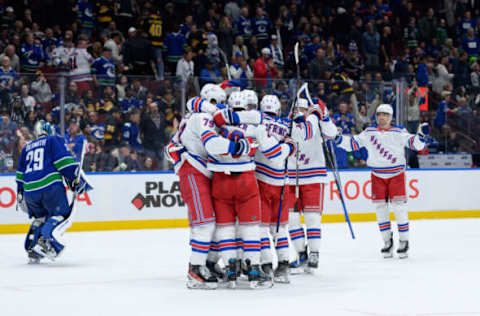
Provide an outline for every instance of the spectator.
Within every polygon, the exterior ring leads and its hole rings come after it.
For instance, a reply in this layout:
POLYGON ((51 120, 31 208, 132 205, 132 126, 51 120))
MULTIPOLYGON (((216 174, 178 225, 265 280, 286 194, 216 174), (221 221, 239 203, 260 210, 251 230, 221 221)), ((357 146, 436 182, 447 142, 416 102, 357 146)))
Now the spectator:
POLYGON ((233 56, 237 56, 238 53, 241 53, 245 59, 246 60, 248 60, 249 59, 248 50, 246 45, 244 45, 244 40, 242 36, 238 35, 235 38, 235 44, 233 45, 232 52, 233 56))
POLYGON ((236 28, 237 32, 237 35, 242 36, 244 41, 248 42, 252 36, 252 22, 249 16, 248 6, 243 6, 241 9, 240 16, 237 22, 236 28))
POLYGON ((461 87, 466 87, 469 83, 470 76, 469 73, 469 67, 467 62, 468 56, 467 52, 462 52, 459 58, 454 60, 453 65, 453 70, 454 76, 453 80, 454 88, 457 89, 461 87))
POLYGON ((133 79, 132 86, 133 92, 135 96, 138 100, 145 101, 146 99, 147 92, 148 92, 146 87, 143 86, 141 81, 137 79, 135 79, 134 81, 133 79))
POLYGON ((34 111, 34 108, 36 104, 36 101, 34 97, 30 95, 29 89, 28 85, 25 84, 21 86, 21 92, 20 96, 22 101, 23 106, 26 112, 29 112, 34 111))
POLYGON ((426 16, 423 17, 419 22, 419 28, 418 26, 420 40, 430 43, 433 38, 435 37, 437 29, 437 20, 435 16, 434 15, 434 9, 432 8, 428 8, 426 16))
POLYGON ((454 76, 454 74, 449 73, 447 69, 448 65, 449 65, 447 56, 443 56, 441 59, 440 63, 435 67, 436 74, 435 78, 432 83, 432 90, 440 94, 443 90, 445 86, 451 84, 452 79, 454 76))
POLYGON ((70 80, 76 83, 77 87, 77 91, 80 96, 83 92, 91 88, 92 77, 91 74, 91 65, 93 62, 93 58, 87 50, 87 42, 84 40, 79 40, 76 47, 73 52, 73 56, 69 57, 74 59, 73 60, 69 75, 70 75, 70 80))
POLYGON ((178 26, 176 26, 176 32, 174 32, 167 34, 164 44, 167 51, 167 69, 170 74, 175 73, 177 64, 180 59, 181 59, 185 49, 187 45, 187 41, 184 35, 180 31, 178 26))
POLYGON ((192 59, 193 55, 191 50, 186 48, 183 58, 178 61, 176 69, 176 76, 180 78, 184 82, 185 82, 191 77, 194 75, 194 63, 192 59))
POLYGON ((281 46, 279 44, 277 35, 273 34, 275 35, 271 35, 271 41, 269 46, 268 47, 272 53, 272 57, 274 65, 279 69, 283 69, 284 65, 283 50, 281 46))
POLYGON ((275 67, 271 58, 271 51, 267 48, 263 48, 261 52, 262 52, 262 57, 258 58, 255 62, 254 67, 254 77, 255 83, 257 87, 263 89, 272 87, 272 81, 277 76, 278 72, 277 68, 275 67))
POLYGON ((224 12, 226 16, 230 18, 230 20, 234 23, 236 23, 240 16, 240 8, 237 3, 236 1, 228 1, 225 6, 224 8, 224 12))
POLYGON ((325 50, 321 48, 316 49, 315 58, 310 63, 308 67, 309 74, 309 78, 314 80, 323 77, 323 72, 329 70, 331 65, 327 64, 325 56, 325 50))
POLYGON ((68 88, 65 94, 65 102, 66 104, 70 103, 79 104, 80 100, 80 95, 79 95, 77 86, 76 82, 71 81, 68 86, 68 88))
POLYGON ((230 19, 226 16, 225 16, 221 18, 218 31, 218 40, 220 48, 221 48, 228 58, 231 58, 233 49, 234 39, 234 31, 232 27, 232 23, 230 19))
POLYGON ((123 46, 124 54, 124 62, 128 67, 129 70, 132 75, 152 75, 153 71, 151 63, 153 61, 152 48, 150 43, 147 39, 142 36, 137 36, 137 31, 135 27, 130 27, 128 32, 129 38, 123 46))
POLYGON ((118 32, 112 32, 109 39, 105 42, 104 47, 107 47, 111 49, 112 55, 112 60, 113 58, 115 64, 119 65, 123 61, 123 57, 120 53, 121 51, 122 41, 122 37, 120 33, 118 32))
POLYGON ((407 129, 410 133, 415 134, 417 130, 420 120, 420 98, 421 94, 417 86, 415 81, 413 85, 407 95, 407 129))
POLYGON ((253 73, 251 69, 247 63, 242 53, 238 52, 237 52, 233 59, 234 61, 230 67, 230 72, 233 79, 236 79, 240 81, 240 87, 245 90, 248 86, 249 80, 253 79, 253 73))
POLYGON ((40 72, 39 71, 38 76, 34 82, 32 82, 31 87, 32 92, 34 97, 38 102, 40 104, 46 109, 51 107, 50 103, 54 96, 52 92, 49 84, 46 79, 44 73, 40 72))
POLYGON ((416 77, 417 82, 419 87, 427 87, 429 83, 429 77, 427 69, 426 61, 426 57, 427 56, 423 55, 420 58, 420 62, 418 66, 416 77))
POLYGON ((220 83, 221 81, 221 76, 220 72, 218 68, 214 67, 214 63, 211 59, 207 59, 207 61, 205 65, 205 68, 201 70, 200 75, 200 82, 201 86, 205 85, 207 83, 220 83))
POLYGON ((144 104, 144 102, 138 99, 134 94, 134 92, 132 88, 128 87, 126 89, 126 95, 119 103, 122 113, 125 114, 129 113, 136 109, 140 110, 141 108, 144 104))
POLYGON ((111 112, 106 115, 105 131, 104 135, 105 149, 110 150, 116 147, 120 144, 122 134, 122 130, 123 124, 122 115, 118 107, 114 107, 111 112))
MULTIPOLYGON (((348 104, 342 101, 339 105, 339 112, 334 113, 332 117, 332 121, 334 122, 336 126, 341 127, 343 135, 352 135, 355 124, 354 118, 352 114, 348 112, 348 104)), ((335 146, 335 149, 338 167, 341 169, 348 168, 348 157, 347 152, 343 149, 335 146)))
POLYGON ((166 125, 165 121, 165 117, 160 113, 159 114, 158 105, 153 102, 148 105, 148 108, 142 120, 141 127, 141 133, 143 136, 143 145, 145 150, 145 154, 156 159, 159 165, 162 165, 163 159, 163 148, 167 141, 165 133, 166 125))
MULTIPOLYGON (((6 89, 5 93, 12 92, 14 92, 13 91, 15 87, 15 81, 18 80, 18 76, 14 69, 11 66, 10 59, 8 56, 4 55, 1 59, 0 74, 0 89, 6 89)), ((4 102, 8 99, 2 97, 2 102, 4 102)), ((0 90, 0 94, 3 93, 0 90)))
POLYGON ((77 15, 77 19, 79 23, 80 29, 80 34, 84 34, 89 38, 92 34, 93 29, 95 25, 94 17, 93 12, 94 12, 92 4, 87 0, 79 0, 73 10, 77 15))
POLYGON ((129 119, 123 126, 122 131, 122 141, 127 143, 133 150, 138 151, 142 151, 143 147, 142 148, 142 143, 140 131, 140 111, 137 109, 135 109, 130 112, 129 119))
POLYGON ((393 44, 391 32, 391 28, 387 26, 386 25, 383 29, 382 35, 380 39, 380 64, 382 65, 386 63, 384 62, 390 62, 392 56, 393 44))
POLYGON ((3 60, 3 57, 7 56, 10 60, 10 65, 12 69, 18 73, 20 70, 20 60, 18 56, 15 51, 15 46, 11 44, 7 46, 4 51, 0 56, 0 60, 3 60))
POLYGON ((478 38, 475 34, 473 28, 469 28, 465 37, 462 42, 462 46, 463 50, 471 56, 479 56, 480 42, 478 38))
POLYGON ((25 43, 21 47, 21 58, 20 63, 22 72, 33 73, 43 66, 44 55, 43 52, 42 47, 34 43, 34 38, 32 33, 27 33, 25 36, 25 43))
POLYGON ((416 20, 414 16, 410 16, 409 20, 409 24, 404 28, 404 38, 405 46, 410 49, 416 49, 418 45, 418 40, 419 34, 418 30, 416 26, 416 20))
POLYGON ((261 48, 267 47, 268 43, 268 38, 270 31, 271 27, 271 23, 270 19, 266 16, 264 14, 262 7, 258 6, 255 11, 256 15, 252 20, 253 35, 257 38, 258 42, 258 46, 261 48))
POLYGON ((378 68, 379 66, 380 39, 380 35, 374 29, 373 23, 369 22, 366 26, 366 32, 363 33, 363 45, 365 52, 366 59, 365 66, 372 68, 378 68))
POLYGON ((103 49, 102 56, 94 60, 92 66, 93 76, 93 80, 94 84, 98 87, 98 96, 102 96, 103 89, 107 86, 113 87, 115 82, 115 65, 113 60, 111 57, 112 53, 110 48, 104 46, 103 49))
POLYGON ((127 76, 123 75, 120 78, 120 82, 115 86, 116 90, 117 99, 120 101, 122 101, 126 94, 126 89, 128 85, 128 80, 127 76))
POLYGON ((459 26, 461 35, 465 35, 468 31, 471 28, 475 28, 476 26, 476 21, 471 16, 471 12, 467 10, 464 14, 464 17, 461 21, 459 26))
POLYGON ((80 159, 82 150, 82 145, 86 138, 82 133, 80 129, 79 124, 76 119, 72 119, 69 124, 68 131, 69 132, 65 134, 66 144, 67 142, 67 148, 70 150, 77 161, 80 159))
POLYGON ((163 22, 160 14, 158 8, 155 12, 149 14, 148 18, 143 20, 144 28, 148 35, 149 40, 152 48, 153 59, 155 63, 156 67, 156 77, 159 81, 164 79, 164 66, 162 53, 163 51, 163 45, 164 35, 163 22))

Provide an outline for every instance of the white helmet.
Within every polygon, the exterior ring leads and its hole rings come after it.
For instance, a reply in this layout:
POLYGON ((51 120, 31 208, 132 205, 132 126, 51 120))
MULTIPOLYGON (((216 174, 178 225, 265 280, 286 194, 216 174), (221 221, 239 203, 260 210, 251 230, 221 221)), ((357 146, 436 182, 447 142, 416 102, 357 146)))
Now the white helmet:
POLYGON ((228 104, 230 108, 237 109, 242 109, 247 110, 247 104, 245 96, 242 92, 238 91, 235 91, 231 93, 228 99, 228 104))
POLYGON ((254 108, 257 109, 258 107, 258 98, 256 93, 252 90, 243 90, 242 93, 243 94, 246 101, 248 107, 249 106, 254 105, 254 108))
POLYGON ((376 112, 377 113, 386 113, 392 115, 393 115, 393 109, 391 105, 389 104, 381 104, 377 107, 376 112))
POLYGON ((308 100, 303 98, 298 98, 295 105, 296 108, 303 108, 308 109, 309 107, 308 100))
POLYGON ((225 103, 226 99, 226 94, 224 90, 220 87, 216 85, 212 84, 206 84, 202 89, 200 94, 201 98, 206 100, 212 104, 225 103))
POLYGON ((272 113, 276 115, 276 116, 280 115, 281 108, 281 104, 277 96, 273 95, 265 95, 262 99, 260 103, 260 107, 261 111, 268 113, 272 113))
POLYGON ((200 92, 200 97, 203 99, 207 99, 207 92, 209 89, 210 91, 212 87, 216 85, 214 84, 208 83, 206 84, 202 87, 202 88, 200 92))

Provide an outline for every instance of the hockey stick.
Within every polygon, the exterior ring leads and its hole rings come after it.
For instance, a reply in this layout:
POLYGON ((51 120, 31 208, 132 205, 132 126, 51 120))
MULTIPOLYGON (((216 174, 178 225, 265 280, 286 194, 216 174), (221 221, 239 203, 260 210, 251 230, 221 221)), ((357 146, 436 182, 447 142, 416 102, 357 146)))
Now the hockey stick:
MULTIPOLYGON (((346 206, 343 193, 340 177, 337 167, 336 158, 332 142, 328 148, 326 144, 327 142, 323 141, 322 146, 324 153, 325 157, 330 160, 335 181, 338 189, 341 202, 344 213, 345 219, 348 225, 352 238, 355 239, 355 237, 349 216, 346 206)), ((308 100, 310 104, 313 104, 312 99, 309 92, 308 87, 305 92, 308 100)), ((323 138, 324 134, 320 123, 319 121, 319 126, 320 132, 323 138)))
POLYGON ((233 79, 231 77, 230 69, 227 56, 226 55, 224 51, 220 48, 218 48, 219 51, 221 55, 223 60, 226 67, 227 76, 228 80, 229 80, 233 79))
MULTIPOLYGON (((295 162, 296 166, 295 185, 295 196, 297 200, 299 197, 299 152, 297 149, 296 153, 295 162)), ((294 47, 294 56, 296 65, 297 81, 297 85, 300 81, 300 75, 299 54, 299 43, 297 42, 294 47)), ((298 100, 298 95, 297 98, 298 100)), ((291 132, 290 135, 291 137, 291 132)), ((288 169, 287 172, 288 174, 288 169)))

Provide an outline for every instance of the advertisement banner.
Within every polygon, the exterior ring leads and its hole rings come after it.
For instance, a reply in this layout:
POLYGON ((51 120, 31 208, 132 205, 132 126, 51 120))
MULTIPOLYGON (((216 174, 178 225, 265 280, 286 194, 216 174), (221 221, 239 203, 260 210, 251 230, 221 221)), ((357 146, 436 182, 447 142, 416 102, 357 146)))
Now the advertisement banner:
MULTIPOLYGON (((104 173, 90 174, 89 178, 94 186, 94 190, 79 196, 75 222, 97 222, 157 220, 183 220, 182 225, 186 224, 187 208, 181 197, 179 186, 178 177, 170 172, 157 173, 104 173)), ((407 194, 409 199, 408 208, 410 212, 437 212, 442 217, 440 212, 480 211, 480 196, 475 192, 480 179, 480 169, 457 169, 455 170, 413 170, 407 171, 406 184, 407 194)), ((370 173, 367 169, 355 171, 341 171, 340 175, 346 204, 349 213, 353 215, 353 219, 362 220, 354 214, 373 214, 375 210, 371 198, 371 186, 370 173)), ((13 175, 0 176, 0 230, 8 224, 24 224, 29 222, 26 213, 15 211, 16 197, 16 186, 13 175)), ((339 215, 343 213, 337 188, 332 175, 329 172, 325 192, 325 204, 324 217, 328 219, 330 215, 340 219, 339 215)))

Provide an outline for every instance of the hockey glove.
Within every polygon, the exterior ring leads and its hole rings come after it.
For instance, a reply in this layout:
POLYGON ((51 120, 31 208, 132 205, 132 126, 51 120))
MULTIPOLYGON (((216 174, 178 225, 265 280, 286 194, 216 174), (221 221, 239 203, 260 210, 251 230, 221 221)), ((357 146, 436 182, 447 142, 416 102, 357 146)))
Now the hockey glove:
POLYGON ((328 108, 327 108, 325 103, 320 99, 318 99, 318 105, 314 104, 313 106, 309 108, 308 113, 308 115, 312 114, 314 115, 321 121, 328 119, 329 115, 328 108))
POLYGON ((290 137, 287 137, 282 141, 290 147, 290 151, 289 156, 291 156, 295 154, 298 149, 297 147, 298 143, 294 139, 290 137))
POLYGON ((85 192, 87 185, 86 181, 80 177, 79 178, 75 178, 70 185, 72 192, 76 192, 79 194, 81 194, 85 192))
POLYGON ((240 122, 238 115, 238 114, 231 110, 227 109, 223 109, 216 112, 213 116, 214 121, 217 126, 220 127, 224 125, 238 125, 240 122))
POLYGON ((417 134, 422 138, 424 138, 430 134, 430 128, 428 123, 423 123, 418 126, 417 134))
POLYGON ((185 150, 183 145, 171 142, 169 145, 165 146, 164 150, 164 154, 167 160, 171 162, 172 164, 176 164, 181 159, 181 155, 185 150))
POLYGON ((294 122, 297 123, 304 123, 305 121, 305 116, 303 115, 298 115, 294 117, 294 122))
POLYGON ((20 210, 28 214, 28 208, 25 201, 23 197, 23 193, 19 193, 18 192, 17 197, 16 211, 18 211, 20 210))
POLYGON ((236 143, 235 150, 235 154, 232 154, 232 157, 237 158, 243 155, 254 156, 257 149, 257 145, 254 142, 252 138, 248 137, 249 138, 243 138, 239 139, 236 143))

